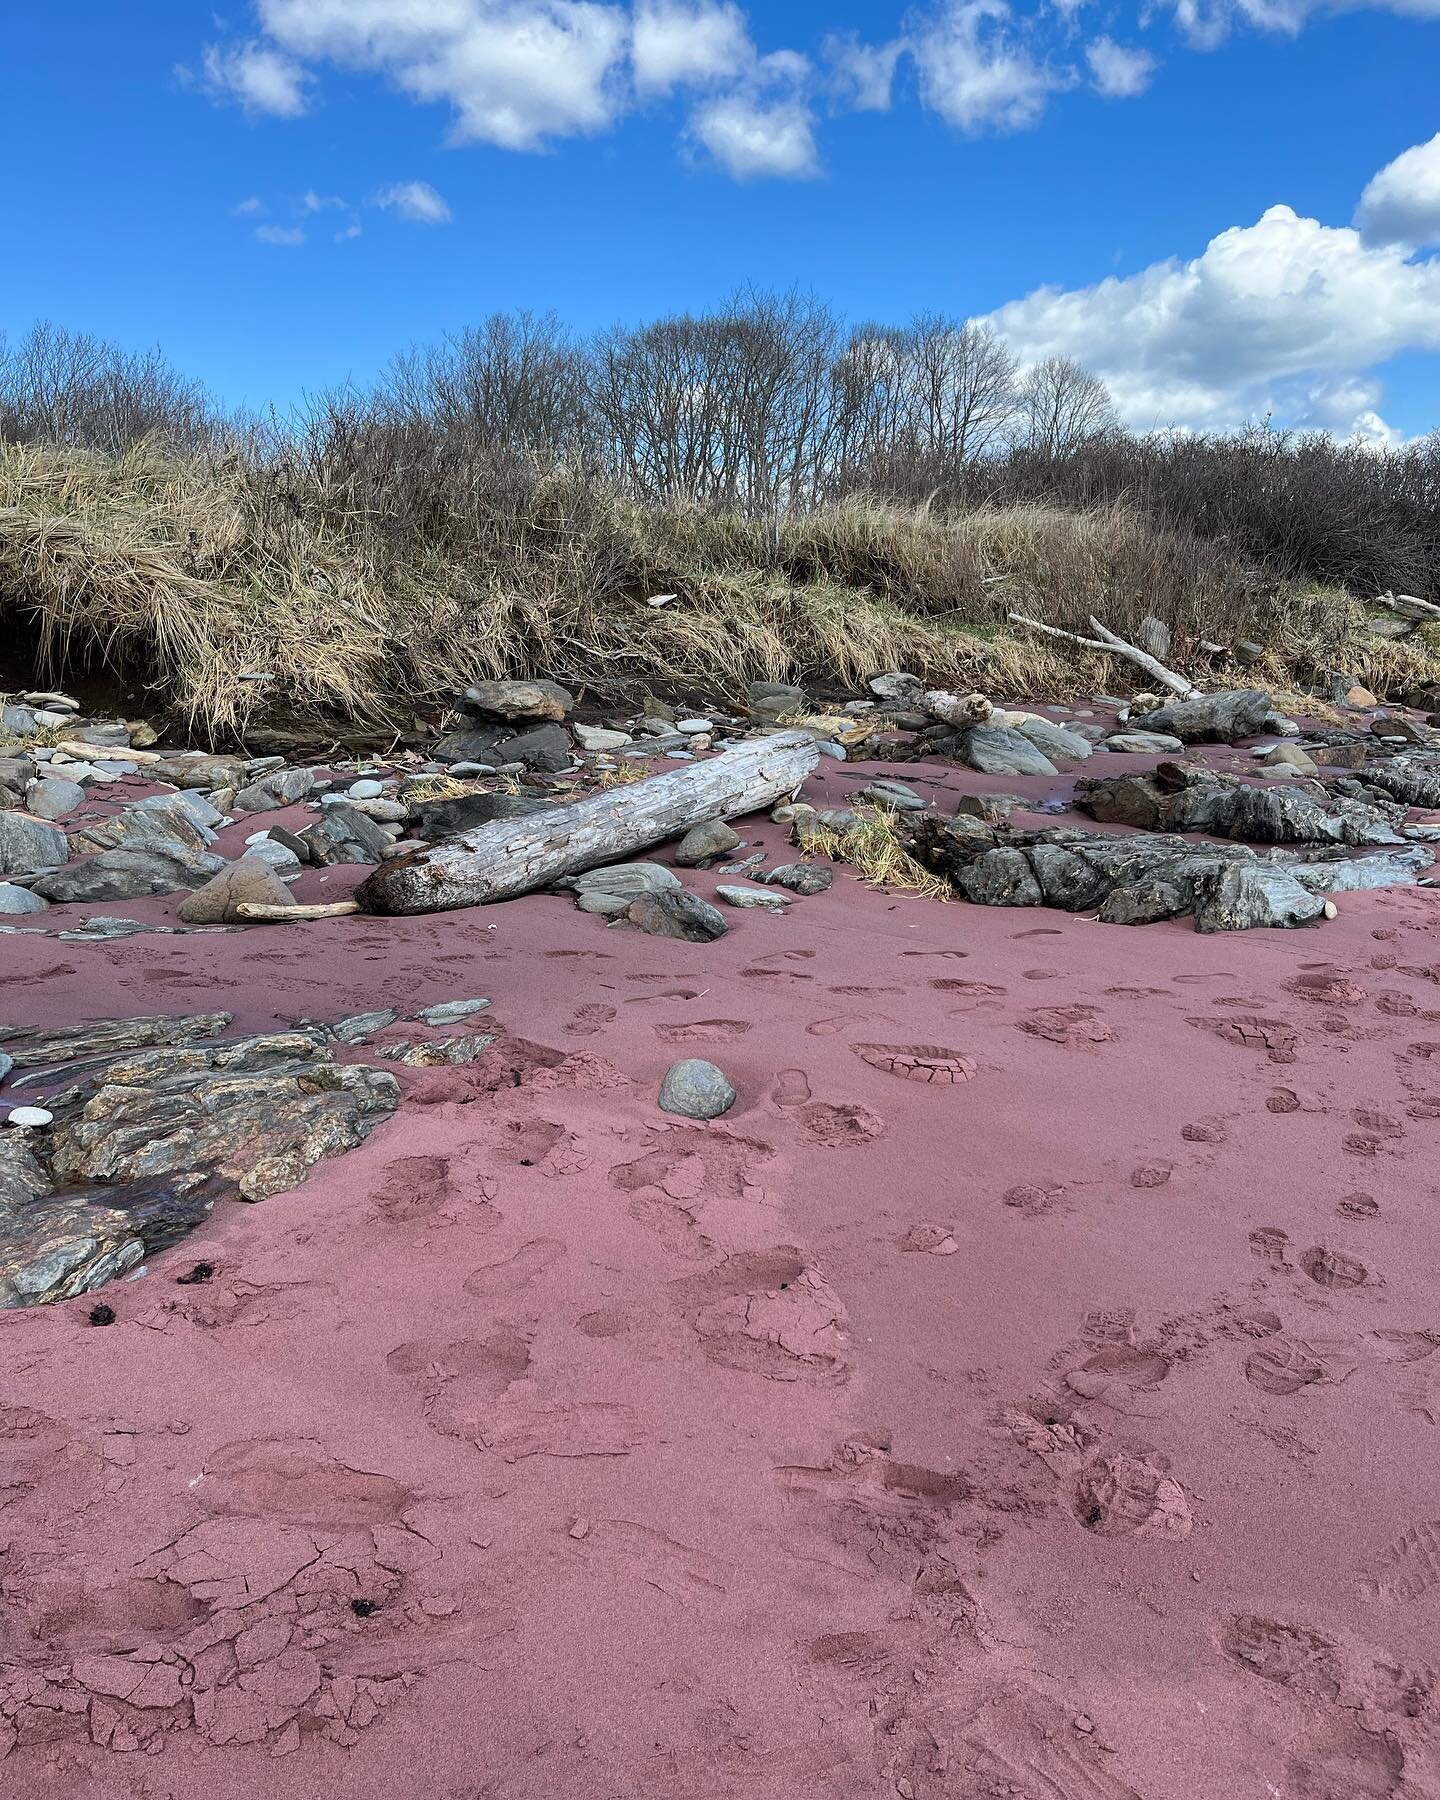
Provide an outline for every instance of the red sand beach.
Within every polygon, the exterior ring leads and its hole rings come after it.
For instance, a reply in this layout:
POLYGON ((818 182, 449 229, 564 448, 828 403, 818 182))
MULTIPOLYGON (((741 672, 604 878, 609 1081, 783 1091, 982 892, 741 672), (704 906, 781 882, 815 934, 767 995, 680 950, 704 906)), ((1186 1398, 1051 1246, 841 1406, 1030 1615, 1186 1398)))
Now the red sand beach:
MULTIPOLYGON (((89 1298, 0 1318, 0 1791, 33 1800, 402 1800, 769 1800, 1426 1800, 1440 1791, 1440 958, 1436 893, 1407 888, 1339 897, 1339 919, 1315 930, 1219 935, 884 896, 837 870, 835 888, 776 917, 744 911, 717 944, 679 944, 607 927, 554 896, 418 919, 365 918, 89 944, 5 937, 5 1017, 22 1025, 227 1007, 238 1029, 486 994, 501 1039, 473 1068, 399 1072, 406 1094, 397 1117, 290 1194, 221 1208, 187 1241, 104 1292, 116 1322, 91 1327, 89 1298), (654 1102, 666 1066, 688 1053, 717 1061, 741 1096, 719 1123, 674 1122, 654 1102), (974 1062, 971 1081, 904 1079, 884 1052, 912 1053, 974 1062)), ((806 796, 836 805, 880 765, 827 765, 806 796)), ((936 764, 890 771, 953 793, 1003 785, 936 764)), ((301 900, 343 895, 360 869, 304 876, 301 900)), ((173 898, 102 909, 171 922, 173 898)), ((743 837, 779 850, 780 828, 746 820, 743 837)))

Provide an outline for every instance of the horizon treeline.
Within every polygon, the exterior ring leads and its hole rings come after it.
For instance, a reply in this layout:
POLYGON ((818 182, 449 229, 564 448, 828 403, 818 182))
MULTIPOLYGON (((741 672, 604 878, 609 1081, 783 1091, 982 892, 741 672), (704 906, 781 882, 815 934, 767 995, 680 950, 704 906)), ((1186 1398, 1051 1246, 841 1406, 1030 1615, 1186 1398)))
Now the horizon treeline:
POLYGON ((0 440, 120 455, 145 444, 175 455, 239 458, 304 504, 307 493, 347 493, 351 505, 407 536, 436 539, 504 511, 506 487, 563 466, 647 504, 687 503, 774 521, 858 495, 945 515, 1034 503, 1080 510, 1126 504, 1163 526, 1209 540, 1262 578, 1335 584, 1362 596, 1388 588, 1433 598, 1440 585, 1440 432, 1390 451, 1258 423, 1232 434, 1135 433, 1120 426, 1106 384, 1071 358, 1049 358, 1022 371, 1004 340, 983 324, 928 312, 901 326, 846 323, 805 295, 743 293, 714 311, 574 336, 554 316, 497 313, 476 327, 397 357, 372 384, 331 390, 267 418, 229 412, 157 351, 130 354, 99 338, 41 323, 14 343, 0 339, 0 440))

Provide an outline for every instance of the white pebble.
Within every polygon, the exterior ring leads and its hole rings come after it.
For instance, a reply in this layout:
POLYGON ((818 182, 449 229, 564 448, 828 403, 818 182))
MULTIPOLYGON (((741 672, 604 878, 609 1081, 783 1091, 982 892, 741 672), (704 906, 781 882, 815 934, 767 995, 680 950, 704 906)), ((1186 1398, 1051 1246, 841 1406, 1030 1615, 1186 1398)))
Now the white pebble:
POLYGON ((23 1106, 14 1108, 9 1112, 7 1121, 8 1125, 30 1128, 37 1128, 47 1126, 53 1122, 53 1113, 41 1107, 23 1106))
POLYGON ((712 732, 714 728, 714 722, 708 719, 695 718, 676 721, 674 730, 688 735, 712 732))
POLYGON ((348 788, 348 795, 354 799, 373 799, 380 798, 384 792, 383 782, 369 779, 362 779, 355 782, 348 788))

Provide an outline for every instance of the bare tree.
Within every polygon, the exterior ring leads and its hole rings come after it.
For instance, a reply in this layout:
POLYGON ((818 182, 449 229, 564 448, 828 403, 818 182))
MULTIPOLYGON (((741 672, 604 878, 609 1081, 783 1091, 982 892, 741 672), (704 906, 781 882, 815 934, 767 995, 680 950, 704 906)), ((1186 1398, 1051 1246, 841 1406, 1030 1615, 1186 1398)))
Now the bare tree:
POLYGON ((1025 447, 1055 457, 1064 455, 1116 425, 1116 413, 1106 383, 1070 357, 1049 357, 1031 367, 1020 386, 1020 413, 1025 447))
POLYGON ((174 448, 192 449, 220 434, 221 420, 204 388, 177 373, 157 350, 134 354, 87 334, 71 332, 42 320, 13 347, 0 338, 0 437, 18 441, 43 441, 117 454, 152 436, 174 448))

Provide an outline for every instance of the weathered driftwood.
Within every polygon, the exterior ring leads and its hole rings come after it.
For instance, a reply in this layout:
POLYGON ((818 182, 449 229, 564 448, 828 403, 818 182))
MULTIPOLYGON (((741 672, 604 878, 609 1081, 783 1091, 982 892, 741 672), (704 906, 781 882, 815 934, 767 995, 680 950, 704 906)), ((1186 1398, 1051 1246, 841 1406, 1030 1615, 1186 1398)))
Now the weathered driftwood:
POLYGON ((475 829, 431 850, 381 866, 357 891, 356 897, 365 911, 383 914, 416 914, 483 904, 514 897, 547 886, 562 877, 616 862, 706 821, 731 819, 760 809, 795 791, 818 762, 819 751, 808 732, 791 731, 748 742, 716 757, 526 819, 501 821, 475 829))
POLYGON ((1115 654, 1130 660, 1158 682, 1184 699, 1196 698, 1202 692, 1189 679, 1169 669, 1154 657, 1124 640, 1104 626, 1091 614, 1089 623, 1095 634, 1094 638, 1064 630, 1013 611, 1008 614, 1009 620, 1048 635, 1086 647, 1115 654))
POLYGON ((279 922, 295 922, 325 919, 353 915, 362 910, 357 901, 348 900, 334 903, 284 905, 252 902, 239 904, 235 910, 241 918, 256 921, 279 922))
POLYGON ((165 755, 126 746, 104 746, 78 739, 60 739, 54 747, 82 761, 97 759, 121 759, 141 764, 148 764, 166 761, 165 755))

